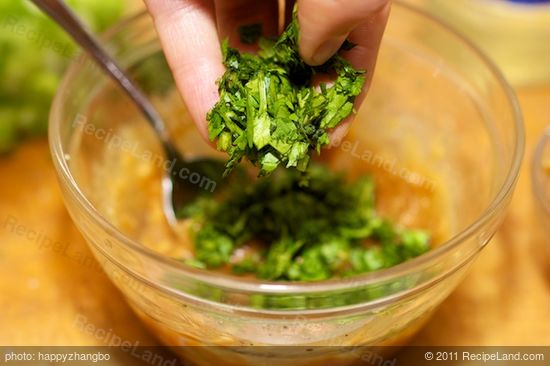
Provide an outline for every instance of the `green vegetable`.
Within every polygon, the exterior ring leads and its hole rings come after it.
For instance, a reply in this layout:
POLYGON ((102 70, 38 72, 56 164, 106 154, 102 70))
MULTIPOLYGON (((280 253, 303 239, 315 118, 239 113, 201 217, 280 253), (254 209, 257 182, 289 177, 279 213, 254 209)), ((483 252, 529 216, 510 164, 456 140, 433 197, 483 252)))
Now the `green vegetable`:
MULTIPOLYGON (((244 54, 230 47, 227 40, 222 43, 224 63, 227 70, 219 82, 220 100, 207 115, 209 136, 212 141, 217 140, 217 148, 228 153, 229 159, 226 165, 225 176, 245 157, 260 168, 260 176, 269 175, 279 166, 293 167, 302 172, 307 169, 312 151, 320 152, 321 148, 329 143, 328 131, 336 126, 353 112, 354 99, 360 94, 365 81, 364 72, 356 70, 341 56, 335 55, 323 65, 314 67, 308 65, 300 58, 298 50, 298 24, 296 16, 278 40, 259 39, 260 51, 258 55, 244 54), (319 74, 336 75, 332 85, 321 84, 318 88, 314 85, 314 77, 319 74)), ((240 28, 243 43, 253 43, 262 32, 257 24, 240 28)), ((350 48, 349 42, 344 45, 345 50, 350 48)))
MULTIPOLYGON (((47 121, 52 98, 57 89, 62 74, 69 63, 76 60, 76 48, 70 39, 57 25, 41 12, 28 0, 0 1, 0 78, 1 82, 0 87, 0 153, 8 151, 16 146, 21 139, 28 136, 44 136, 47 128, 47 121)), ((123 8, 123 1, 67 0, 68 5, 77 12, 94 31, 103 30, 121 16, 123 8)))
POLYGON ((262 32, 263 26, 259 23, 255 23, 257 24, 244 25, 239 28, 239 33, 242 43, 247 44, 257 44, 260 39, 262 32))
POLYGON ((311 281, 327 279, 336 276, 348 276, 390 267, 426 252, 429 248, 430 237, 426 232, 399 228, 378 216, 375 211, 375 190, 373 180, 368 176, 351 183, 345 182, 344 177, 318 165, 312 165, 308 171, 309 185, 301 185, 302 174, 295 170, 281 170, 267 178, 255 181, 235 181, 220 201, 210 197, 201 197, 181 212, 184 216, 193 218, 200 226, 195 236, 195 259, 209 269, 229 265, 234 273, 254 273, 258 278, 274 280, 311 281), (255 257, 247 258, 235 264, 231 259, 234 250, 252 240, 261 243, 263 250, 255 257))

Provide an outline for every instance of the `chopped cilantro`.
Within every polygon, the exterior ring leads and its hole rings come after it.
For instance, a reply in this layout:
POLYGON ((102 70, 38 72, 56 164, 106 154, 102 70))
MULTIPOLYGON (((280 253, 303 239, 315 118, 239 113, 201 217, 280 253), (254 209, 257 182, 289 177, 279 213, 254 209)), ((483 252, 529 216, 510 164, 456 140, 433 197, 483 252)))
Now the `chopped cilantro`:
POLYGON ((240 37, 241 42, 244 44, 256 44, 259 40, 262 35, 262 31, 263 27, 261 23, 257 23, 253 24, 240 26, 238 30, 240 37))
POLYGON ((232 266, 232 272, 236 274, 253 273, 256 271, 258 265, 256 260, 253 258, 246 258, 240 262, 237 263, 232 266))
POLYGON ((275 280, 308 281, 324 280, 336 276, 349 276, 390 267, 426 252, 429 248, 430 237, 425 231, 402 229, 377 216, 375 209, 375 189, 373 180, 369 177, 363 177, 354 182, 346 182, 343 176, 318 165, 311 165, 308 170, 309 182, 307 186, 301 185, 302 174, 294 170, 281 170, 267 178, 234 182, 220 200, 210 197, 201 197, 185 210, 185 214, 196 221, 199 227, 194 238, 196 267, 217 268, 228 265, 235 274, 252 273, 262 279, 275 280), (238 263, 231 263, 232 253, 240 246, 253 240, 260 243, 263 249, 255 256, 246 258, 238 263))
MULTIPOLYGON (((259 38, 260 51, 257 55, 240 52, 230 47, 227 40, 222 43, 223 60, 227 70, 219 82, 220 100, 207 115, 209 136, 212 141, 217 140, 217 148, 228 153, 229 157, 224 175, 228 174, 244 157, 260 168, 260 176, 269 175, 279 166, 292 167, 304 172, 309 164, 311 151, 320 152, 321 147, 329 143, 328 131, 336 126, 353 112, 354 99, 360 94, 365 81, 364 71, 355 70, 345 59, 337 54, 320 66, 310 67, 300 58, 298 50, 298 38, 299 28, 295 12, 293 20, 278 40, 259 38), (314 85, 314 76, 319 74, 336 75, 332 85, 321 84, 318 88, 314 85)), ((259 25, 240 27, 241 40, 245 43, 256 43, 261 33, 259 25)), ((342 48, 347 50, 354 45, 347 41, 342 48)))

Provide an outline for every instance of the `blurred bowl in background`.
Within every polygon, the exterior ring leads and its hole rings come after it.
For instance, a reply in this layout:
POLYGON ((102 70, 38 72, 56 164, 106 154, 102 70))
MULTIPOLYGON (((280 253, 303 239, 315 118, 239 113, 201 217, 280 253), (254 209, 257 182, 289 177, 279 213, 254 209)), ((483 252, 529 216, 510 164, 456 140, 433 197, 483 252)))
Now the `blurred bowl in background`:
POLYGON ((550 16, 550 1, 474 0, 407 0, 412 3, 421 5, 427 9, 430 13, 446 22, 458 31, 468 37, 479 47, 490 56, 501 69, 509 81, 516 86, 543 84, 550 81, 550 16))
POLYGON ((532 184, 534 193, 541 215, 542 223, 546 228, 548 233, 550 234, 550 125, 544 131, 536 147, 532 162, 532 184))

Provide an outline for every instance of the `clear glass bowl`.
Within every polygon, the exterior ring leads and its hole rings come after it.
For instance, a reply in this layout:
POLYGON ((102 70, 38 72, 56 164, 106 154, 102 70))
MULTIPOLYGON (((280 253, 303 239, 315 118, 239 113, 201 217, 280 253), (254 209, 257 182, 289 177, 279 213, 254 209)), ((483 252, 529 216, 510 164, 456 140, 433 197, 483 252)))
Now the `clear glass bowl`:
POLYGON ((537 202, 539 206, 543 225, 547 228, 548 232, 550 232, 550 153, 550 126, 547 126, 535 150, 532 162, 532 179, 533 189, 537 202))
MULTIPOLYGON (((353 160, 355 167, 375 166, 387 176, 407 181, 418 189, 439 194, 440 200, 426 202, 409 197, 406 190, 392 195, 391 184, 379 187, 391 204, 384 214, 397 217, 419 207, 438 209, 429 224, 429 228, 445 232, 442 242, 427 254, 391 268, 351 278, 308 283, 266 282, 232 277, 189 267, 135 240, 135 233, 120 229, 124 224, 112 219, 113 203, 100 200, 103 191, 114 190, 127 197, 139 218, 135 231, 144 228, 152 215, 160 215, 159 210, 140 209, 139 202, 156 190, 141 184, 138 172, 124 170, 122 185, 115 177, 121 175, 116 170, 99 180, 93 170, 138 150, 140 141, 119 141, 113 150, 112 138, 130 126, 142 128, 145 138, 155 147, 154 136, 133 106, 85 57, 69 70, 54 102, 50 120, 50 144, 64 199, 71 216, 104 269, 145 323, 166 345, 328 345, 333 346, 402 344, 419 329, 437 307, 457 285, 478 253, 489 241, 501 220, 515 186, 524 146, 524 134, 521 116, 515 96, 497 69, 470 43, 428 15, 396 2, 384 39, 373 84, 347 141, 339 144, 336 163, 344 166, 353 160), (109 152, 115 159, 103 159, 109 152)), ((104 37, 110 50, 143 84, 167 118, 164 101, 173 85, 160 56, 160 46, 148 14, 140 14, 115 27, 104 37)), ((245 364, 253 357, 286 357, 284 353, 266 354, 263 347, 256 347, 239 356, 234 348, 182 350, 184 358, 196 364, 245 364)), ((179 133, 177 127, 191 124, 183 117, 172 130, 180 135, 181 148, 189 155, 214 154, 191 128, 179 133)), ((314 356, 307 352, 293 358, 295 364, 308 364, 314 356)), ((340 364, 352 363, 353 355, 337 359, 340 364)), ((167 103, 182 103, 177 98, 167 103)))

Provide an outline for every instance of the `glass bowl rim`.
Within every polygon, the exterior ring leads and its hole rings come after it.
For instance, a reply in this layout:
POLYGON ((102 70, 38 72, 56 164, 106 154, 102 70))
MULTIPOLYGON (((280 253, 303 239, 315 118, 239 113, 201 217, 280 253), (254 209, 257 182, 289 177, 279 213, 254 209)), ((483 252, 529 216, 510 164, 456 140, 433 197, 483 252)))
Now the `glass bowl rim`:
MULTIPOLYGON (((86 62, 73 63, 64 76, 52 105, 49 126, 50 148, 54 164, 60 179, 60 184, 64 184, 81 208, 103 229, 128 248, 160 264, 168 267, 187 277, 216 287, 262 294, 303 294, 341 290, 354 286, 365 286, 391 280, 408 274, 448 253, 472 236, 487 222, 494 216, 510 195, 517 181, 524 151, 524 130, 522 114, 514 92, 500 71, 488 57, 469 40, 451 27, 425 11, 414 6, 394 0, 393 7, 397 6, 436 25, 460 41, 464 47, 469 49, 485 66, 495 79, 504 93, 512 110, 515 131, 515 144, 511 163, 502 184, 488 205, 475 221, 436 248, 418 257, 387 269, 367 273, 347 279, 333 279, 311 282, 292 282, 262 281, 251 279, 242 279, 188 266, 177 260, 163 255, 126 236, 99 213, 78 186, 64 157, 66 153, 63 149, 60 135, 62 102, 65 97, 64 92, 86 62)), ((103 34, 102 38, 106 43, 115 35, 148 15, 146 11, 140 12, 116 24, 103 34)), ((174 290, 162 284, 154 283, 158 287, 174 295, 174 290)), ((142 278, 129 268, 128 273, 142 278)), ((114 258, 110 257, 116 264, 125 267, 114 258)), ((373 302, 380 299, 376 299, 364 303, 373 302)))

